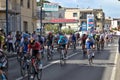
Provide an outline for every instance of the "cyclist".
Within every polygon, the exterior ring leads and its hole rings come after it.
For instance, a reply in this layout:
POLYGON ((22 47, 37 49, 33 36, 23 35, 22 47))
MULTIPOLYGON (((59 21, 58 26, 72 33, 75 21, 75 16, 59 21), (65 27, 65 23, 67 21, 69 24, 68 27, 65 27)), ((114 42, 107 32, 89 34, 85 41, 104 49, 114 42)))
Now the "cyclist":
POLYGON ((47 44, 48 48, 50 45, 51 47, 53 43, 53 39, 54 37, 52 33, 53 32, 49 32, 48 36, 47 37, 47 44))
POLYGON ((0 80, 7 80, 7 76, 6 75, 5 70, 7 67, 7 62, 8 64, 7 60, 6 60, 2 50, 0 48, 0 80))
POLYGON ((86 43, 85 43, 87 51, 88 58, 89 64, 93 63, 92 59, 93 57, 92 50, 93 44, 91 36, 88 36, 87 40, 86 38, 86 43))
POLYGON ((44 37, 40 35, 38 35, 38 40, 40 43, 42 48, 41 55, 42 53, 42 58, 44 58, 44 47, 45 43, 44 45, 45 41, 45 37, 44 37))
POLYGON ((82 49, 83 53, 83 57, 85 57, 86 52, 85 48, 86 38, 87 40, 87 35, 85 34, 84 33, 81 39, 82 49))
POLYGON ((48 59, 52 59, 52 54, 50 53, 50 49, 51 47, 53 51, 53 47, 54 37, 51 31, 50 33, 49 31, 49 35, 48 33, 46 44, 47 42, 47 49, 48 59))
POLYGON ((24 38, 24 39, 20 44, 20 53, 22 53, 22 58, 24 58, 26 53, 27 53, 28 49, 28 45, 29 43, 28 38, 24 38))
MULTIPOLYGON (((38 69, 41 69, 42 68, 41 57, 40 53, 39 52, 41 48, 41 44, 37 41, 36 41, 32 38, 31 38, 28 45, 28 52, 29 54, 32 48, 32 57, 38 58, 36 59, 39 61, 38 65, 39 63, 38 69)), ((36 65, 34 64, 33 64, 34 66, 36 65)), ((33 60, 33 62, 34 62, 34 61, 33 60)))
POLYGON ((101 35, 97 34, 96 33, 95 38, 97 49, 98 50, 100 50, 100 41, 99 43, 100 36, 101 35))
POLYGON ((100 37, 100 47, 102 51, 104 48, 104 34, 101 34, 100 37))
POLYGON ((59 47, 61 47, 62 46, 65 51, 65 57, 66 59, 67 51, 67 45, 66 45, 68 42, 67 38, 63 35, 60 35, 58 42, 59 47))

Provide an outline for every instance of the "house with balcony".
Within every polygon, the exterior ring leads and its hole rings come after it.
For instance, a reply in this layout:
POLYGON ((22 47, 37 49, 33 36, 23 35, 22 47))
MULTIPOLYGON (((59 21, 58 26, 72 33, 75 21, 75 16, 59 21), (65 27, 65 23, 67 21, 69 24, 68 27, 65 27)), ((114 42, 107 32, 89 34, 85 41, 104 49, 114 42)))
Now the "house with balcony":
POLYGON ((87 8, 89 9, 80 9, 80 24, 85 23, 87 23, 87 16, 88 14, 92 14, 94 17, 94 24, 95 30, 99 31, 103 31, 104 29, 104 27, 105 15, 102 9, 91 9, 87 8))

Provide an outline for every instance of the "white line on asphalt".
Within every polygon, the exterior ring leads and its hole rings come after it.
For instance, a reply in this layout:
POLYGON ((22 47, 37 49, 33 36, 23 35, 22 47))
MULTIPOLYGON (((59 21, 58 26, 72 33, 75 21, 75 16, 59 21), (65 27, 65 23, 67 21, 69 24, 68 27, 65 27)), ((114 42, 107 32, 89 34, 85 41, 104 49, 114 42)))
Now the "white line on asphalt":
POLYGON ((117 53, 116 53, 114 62, 115 66, 113 66, 112 72, 110 80, 115 80, 116 73, 117 63, 119 55, 118 51, 118 47, 117 49, 117 53))
MULTIPOLYGON (((53 61, 49 64, 43 67, 43 69, 50 67, 52 65, 60 62, 58 59, 57 61, 53 61)), ((67 59, 68 59, 78 54, 79 53, 74 53, 76 54, 73 54, 67 57, 67 59)), ((21 80, 25 77, 20 77, 15 80, 21 80)), ((27 76, 26 74, 25 78, 27 76)))

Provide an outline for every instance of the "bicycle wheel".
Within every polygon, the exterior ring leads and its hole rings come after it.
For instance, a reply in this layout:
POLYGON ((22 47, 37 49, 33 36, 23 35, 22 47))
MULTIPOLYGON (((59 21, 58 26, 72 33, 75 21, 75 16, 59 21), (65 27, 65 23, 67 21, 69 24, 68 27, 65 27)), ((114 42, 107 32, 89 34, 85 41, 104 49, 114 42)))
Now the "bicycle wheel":
POLYGON ((29 65, 28 72, 28 80, 34 80, 35 76, 35 71, 32 65, 29 65))
POLYGON ((3 72, 0 76, 0 80, 8 80, 7 75, 4 73, 3 72))
POLYGON ((62 67, 65 63, 65 55, 63 50, 61 50, 60 53, 60 64, 62 67))
POLYGON ((21 60, 21 53, 18 53, 17 51, 17 61, 20 62, 21 60))
POLYGON ((21 61, 21 67, 20 65, 21 71, 21 75, 24 76, 25 76, 26 73, 27 75, 27 63, 25 61, 21 61))
POLYGON ((37 74, 37 79, 40 80, 41 80, 42 76, 42 69, 40 69, 37 74))

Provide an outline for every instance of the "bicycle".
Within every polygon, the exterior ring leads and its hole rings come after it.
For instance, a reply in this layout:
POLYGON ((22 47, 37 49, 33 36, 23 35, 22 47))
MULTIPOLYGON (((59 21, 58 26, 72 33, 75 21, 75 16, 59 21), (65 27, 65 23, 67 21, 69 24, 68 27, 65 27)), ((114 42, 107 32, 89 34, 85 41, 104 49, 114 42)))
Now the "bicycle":
POLYGON ((72 43, 73 47, 73 51, 77 50, 76 49, 76 41, 73 41, 72 43))
POLYGON ((25 56, 21 57, 20 66, 21 75, 24 76, 26 75, 24 74, 28 74, 28 71, 30 63, 30 59, 27 55, 23 55, 25 56))
POLYGON ((8 66, 8 59, 6 55, 4 54, 6 53, 2 53, 4 52, 0 50, 0 80, 9 80, 7 78, 8 66))
POLYGON ((53 47, 51 46, 49 46, 47 50, 47 59, 48 61, 53 59, 53 47))
POLYGON ((101 50, 104 50, 104 41, 100 41, 100 44, 101 50))
POLYGON ((33 57, 31 57, 30 64, 28 70, 28 80, 35 80, 37 77, 37 80, 41 80, 42 76, 42 68, 40 69, 38 69, 39 64, 39 60, 37 58, 33 57))
POLYGON ((92 50, 91 49, 87 49, 88 59, 90 67, 93 63, 93 57, 92 50))
POLYGON ((8 80, 6 73, 0 70, 0 80, 8 80))
POLYGON ((60 57, 60 64, 61 66, 65 64, 66 64, 66 56, 65 51, 63 46, 61 46, 59 47, 60 57))

